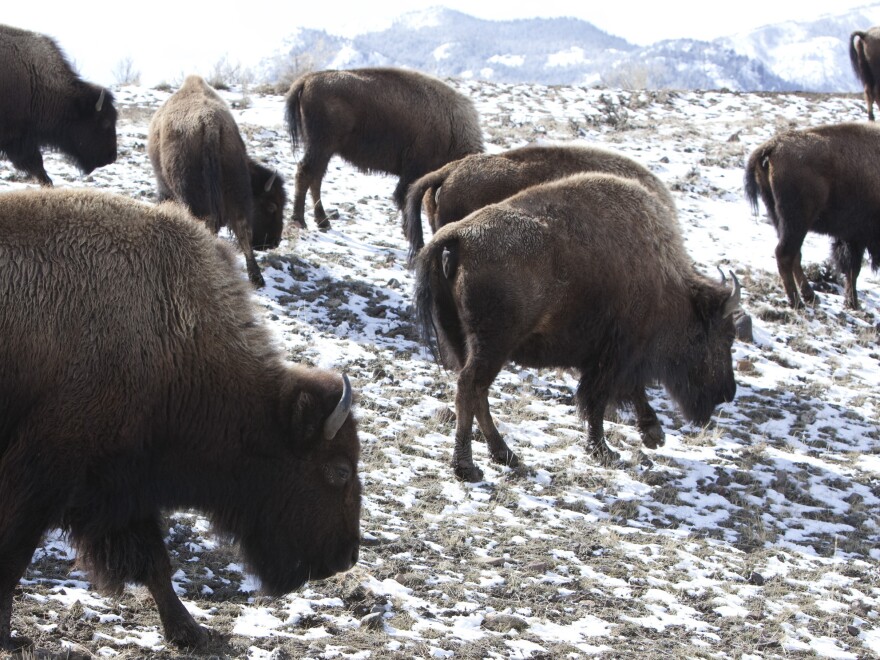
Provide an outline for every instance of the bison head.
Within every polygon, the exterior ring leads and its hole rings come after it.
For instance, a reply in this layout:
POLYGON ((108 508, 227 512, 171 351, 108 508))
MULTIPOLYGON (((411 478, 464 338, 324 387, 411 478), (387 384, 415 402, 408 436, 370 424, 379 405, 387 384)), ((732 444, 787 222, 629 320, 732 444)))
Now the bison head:
POLYGON ((101 87, 90 83, 82 83, 72 107, 70 117, 62 138, 61 150, 71 158, 75 164, 85 175, 97 168, 115 162, 117 155, 117 139, 116 130, 117 112, 114 106, 112 93, 101 87))
POLYGON ((734 314, 740 307, 740 286, 734 275, 734 285, 732 289, 724 285, 703 280, 695 284, 692 297, 694 313, 681 340, 687 343, 682 353, 683 357, 667 386, 686 417, 697 424, 704 424, 708 422, 716 406, 733 400, 736 392, 732 355, 732 345, 736 335, 734 314))
POLYGON ((352 402, 351 387, 346 376, 340 384, 339 376, 329 373, 296 370, 281 397, 280 424, 289 428, 286 454, 280 457, 267 455, 259 470, 246 478, 260 480, 262 484, 252 489, 254 500, 246 506, 252 511, 251 521, 240 521, 245 530, 236 534, 250 569, 259 577, 266 592, 273 595, 288 593, 310 579, 322 579, 349 569, 357 562, 360 538, 359 525, 361 486, 357 473, 359 445, 355 422, 350 413, 352 402))
POLYGON ((277 247, 280 243, 283 226, 283 211, 286 201, 286 194, 282 177, 275 171, 249 159, 249 168, 253 198, 252 247, 256 250, 265 250, 277 247))

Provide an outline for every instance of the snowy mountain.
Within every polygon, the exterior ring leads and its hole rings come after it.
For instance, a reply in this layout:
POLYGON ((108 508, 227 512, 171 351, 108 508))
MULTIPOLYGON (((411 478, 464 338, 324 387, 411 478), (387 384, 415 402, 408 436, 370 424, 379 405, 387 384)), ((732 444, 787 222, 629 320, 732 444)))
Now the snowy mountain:
POLYGON ((852 31, 880 23, 880 2, 808 22, 790 21, 707 42, 687 39, 662 41, 643 48, 604 32, 584 20, 569 18, 488 21, 441 7, 405 14, 386 29, 347 39, 316 30, 301 30, 290 37, 278 53, 264 61, 261 76, 273 82, 308 69, 374 66, 399 66, 413 68, 442 77, 472 78, 499 82, 520 83, 601 85, 611 87, 659 89, 728 89, 736 91, 773 91, 856 92, 860 89, 848 63, 848 43, 852 31))

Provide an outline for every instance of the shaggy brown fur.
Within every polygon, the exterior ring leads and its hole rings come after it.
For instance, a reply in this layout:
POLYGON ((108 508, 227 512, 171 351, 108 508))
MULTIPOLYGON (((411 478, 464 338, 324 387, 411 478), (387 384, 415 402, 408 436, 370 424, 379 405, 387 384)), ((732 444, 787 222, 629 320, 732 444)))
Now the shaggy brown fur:
POLYGON ((75 73, 55 41, 44 35, 0 24, 0 143, 0 154, 9 159, 13 165, 46 186, 51 186, 52 182, 45 170, 40 149, 46 147, 58 150, 70 158, 83 173, 88 174, 96 168, 115 162, 117 153, 116 122, 117 116, 112 94, 105 88, 84 81, 75 73))
POLYGON ((880 265, 880 175, 876 163, 880 147, 880 129, 868 123, 845 123, 792 131, 777 135, 755 149, 750 156, 745 171, 744 183, 746 195, 756 213, 759 193, 779 238, 776 251, 778 269, 791 306, 799 309, 803 304, 797 290, 799 284, 804 302, 813 303, 816 297, 801 266, 801 246, 808 231, 833 236, 833 253, 836 263, 846 280, 846 305, 857 310, 859 306, 856 285, 865 251, 869 252, 875 271, 880 265))
POLYGON ((873 27, 865 31, 856 31, 851 34, 849 49, 850 61, 855 74, 863 86, 869 121, 875 120, 873 108, 874 102, 880 102, 880 55, 880 27, 873 27))
POLYGON ((287 365, 258 320, 245 282, 237 275, 232 251, 174 202, 151 207, 119 196, 74 190, 12 192, 0 197, 0 475, 0 648, 18 646, 10 628, 13 593, 44 530, 62 525, 99 586, 117 592, 129 581, 146 585, 156 601, 167 639, 186 647, 199 645, 205 635, 177 598, 171 584, 172 567, 162 539, 160 511, 191 507, 207 513, 220 531, 236 539, 250 567, 272 595, 288 592, 306 582, 346 570, 358 559, 360 488, 357 472, 359 441, 342 380, 334 373, 287 365))
MULTIPOLYGON (((498 433, 489 412, 488 389, 501 368, 510 360, 525 366, 574 368, 579 371, 578 406, 588 422, 590 447, 603 461, 615 457, 604 440, 603 415, 607 405, 622 401, 635 404, 641 428, 647 405, 644 386, 659 379, 691 420, 705 424, 717 404, 733 400, 736 388, 730 353, 735 331, 731 316, 739 303, 739 293, 697 274, 684 247, 677 222, 657 196, 635 181, 604 174, 582 174, 535 186, 440 229, 418 256, 416 302, 423 331, 430 344, 436 345, 443 363, 459 371, 456 399, 456 437, 453 465, 457 477, 475 482, 483 476, 472 460, 471 441, 474 415, 486 439, 493 461, 514 465, 519 461, 498 433)), ((659 425, 655 417, 646 426, 659 425)))
POLYGON ((496 154, 481 154, 471 155, 449 164, 420 178, 408 188, 404 213, 404 231, 409 241, 411 262, 423 245, 423 238, 421 214, 423 201, 428 219, 433 231, 451 222, 457 221, 480 208, 502 200, 530 186, 581 172, 603 172, 638 181, 655 194, 675 217, 676 213, 675 203, 665 186, 654 174, 630 158, 597 147, 563 146, 527 146, 496 154))
POLYGON ((471 101, 437 79, 414 71, 378 68, 308 73, 294 82, 286 98, 288 125, 295 151, 301 140, 306 146, 297 171, 293 223, 304 228, 305 191, 311 190, 316 223, 322 229, 330 226, 321 199, 321 182, 331 157, 337 154, 363 171, 391 173, 400 177, 393 196, 399 209, 403 208, 406 191, 410 183, 424 174, 466 155, 484 151, 478 115, 471 101))
POLYGON ((249 277, 256 286, 263 286, 264 282, 253 253, 253 244, 263 247, 275 247, 280 240, 285 199, 283 180, 279 177, 272 178, 272 171, 250 159, 236 123, 226 103, 203 79, 197 76, 189 76, 181 87, 155 113, 149 126, 148 153, 156 176, 159 200, 172 199, 182 202, 216 234, 221 227, 228 225, 234 233, 245 256, 249 277))

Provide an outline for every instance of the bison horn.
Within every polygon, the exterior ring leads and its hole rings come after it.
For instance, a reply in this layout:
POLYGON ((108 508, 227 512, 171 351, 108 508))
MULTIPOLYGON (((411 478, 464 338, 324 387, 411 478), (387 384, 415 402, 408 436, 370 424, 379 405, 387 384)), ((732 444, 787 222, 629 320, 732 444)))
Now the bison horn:
POLYGON ((323 434, 325 439, 329 440, 335 437, 342 425, 349 415, 351 408, 353 395, 351 386, 348 377, 342 373, 343 387, 343 393, 334 411, 329 415, 324 424, 324 429, 323 434))
POLYGON ((728 298, 725 302, 723 309, 722 316, 726 318, 735 312, 740 307, 741 301, 741 286, 732 270, 730 274, 734 284, 733 290, 728 298))
POLYGON ((103 89, 101 89, 100 95, 95 107, 96 111, 96 112, 100 112, 102 108, 105 97, 106 91, 103 89))
POLYGON ((277 177, 277 170, 273 170, 272 175, 266 183, 264 187, 265 192, 269 192, 271 189, 277 177))
POLYGON ((724 285, 726 284, 726 277, 723 271, 720 266, 716 265, 716 267, 720 274, 721 278, 721 284, 724 285))

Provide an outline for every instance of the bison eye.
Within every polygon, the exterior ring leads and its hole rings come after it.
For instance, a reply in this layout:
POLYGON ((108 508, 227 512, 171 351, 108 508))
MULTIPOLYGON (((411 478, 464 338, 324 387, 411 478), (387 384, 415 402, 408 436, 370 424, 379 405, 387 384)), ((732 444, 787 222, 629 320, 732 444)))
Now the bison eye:
POLYGON ((267 209, 269 213, 274 214, 277 210, 277 205, 273 203, 270 203, 267 207, 267 209))
POLYGON ((341 459, 337 459, 324 464, 323 469, 324 477, 329 484, 334 487, 340 488, 349 482, 352 476, 352 470, 349 464, 341 459))

